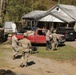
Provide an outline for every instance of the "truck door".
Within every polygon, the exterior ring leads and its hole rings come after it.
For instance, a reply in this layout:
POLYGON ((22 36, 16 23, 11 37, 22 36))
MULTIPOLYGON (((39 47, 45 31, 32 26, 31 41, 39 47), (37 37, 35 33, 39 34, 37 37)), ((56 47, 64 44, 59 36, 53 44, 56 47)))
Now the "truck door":
POLYGON ((46 37, 45 33, 42 32, 42 30, 38 30, 36 37, 36 43, 46 43, 46 37))

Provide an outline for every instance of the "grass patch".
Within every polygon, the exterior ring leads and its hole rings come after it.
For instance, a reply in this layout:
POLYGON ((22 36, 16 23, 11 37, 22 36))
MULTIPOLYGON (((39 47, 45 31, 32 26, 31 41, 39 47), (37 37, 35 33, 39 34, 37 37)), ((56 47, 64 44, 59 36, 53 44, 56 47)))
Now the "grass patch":
POLYGON ((7 67, 9 65, 6 61, 7 55, 8 57, 7 53, 8 51, 9 53, 11 48, 7 45, 9 44, 3 44, 1 45, 0 46, 0 67, 7 67))
POLYGON ((7 62, 5 62, 6 53, 5 55, 1 49, 0 51, 0 67, 7 66, 7 62))
POLYGON ((56 60, 61 61, 65 61, 72 60, 72 61, 76 60, 76 48, 72 47, 68 45, 60 47, 59 48, 57 51, 50 51, 52 50, 49 51, 44 48, 46 47, 39 47, 38 51, 39 49, 39 53, 36 53, 35 55, 40 57, 53 59, 56 60))
MULTIPOLYGON (((45 46, 41 46, 41 48, 39 45, 38 51, 40 52, 33 55, 44 58, 47 58, 59 61, 76 61, 76 48, 72 47, 73 46, 65 45, 67 46, 58 47, 58 50, 57 51, 53 51, 49 50, 51 51, 46 50, 45 46)), ((8 44, 4 44, 0 45, 0 67, 5 67, 9 66, 8 62, 6 62, 6 58, 10 57, 10 53, 12 52, 12 49, 10 45, 8 44)))

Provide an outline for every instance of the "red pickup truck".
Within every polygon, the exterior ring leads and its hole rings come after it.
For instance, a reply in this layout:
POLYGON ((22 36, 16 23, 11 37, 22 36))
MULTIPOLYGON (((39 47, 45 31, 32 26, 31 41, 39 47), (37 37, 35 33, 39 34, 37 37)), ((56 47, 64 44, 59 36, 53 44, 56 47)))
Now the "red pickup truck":
MULTIPOLYGON (((32 35, 28 35, 27 39, 29 39, 30 40, 32 44, 46 44, 46 34, 43 33, 43 29, 38 29, 40 28, 36 29, 35 33, 32 35)), ((58 44, 62 44, 65 43, 65 39, 64 35, 60 34, 56 34, 58 35, 58 44)), ((24 38, 23 34, 17 34, 17 38, 19 39, 23 39, 24 38)))

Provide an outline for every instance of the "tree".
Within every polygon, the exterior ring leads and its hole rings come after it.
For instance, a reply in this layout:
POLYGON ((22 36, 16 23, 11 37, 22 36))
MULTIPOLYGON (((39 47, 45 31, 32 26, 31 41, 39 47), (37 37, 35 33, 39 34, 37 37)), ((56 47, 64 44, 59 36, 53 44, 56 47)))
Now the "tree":
MULTIPOLYGON (((2 4, 2 14, 4 17, 5 21, 13 21, 17 22, 21 20, 21 18, 23 15, 28 13, 32 11, 33 10, 47 10, 54 6, 54 5, 58 3, 58 0, 0 0, 3 1, 2 4)), ((63 4, 69 4, 76 5, 76 0, 60 0, 60 3, 63 4)))
POLYGON ((72 0, 72 5, 76 5, 76 0, 72 0))
POLYGON ((0 15, 2 18, 2 23, 4 23, 6 12, 7 8, 8 0, 1 0, 0 3, 1 7, 0 5, 0 15))

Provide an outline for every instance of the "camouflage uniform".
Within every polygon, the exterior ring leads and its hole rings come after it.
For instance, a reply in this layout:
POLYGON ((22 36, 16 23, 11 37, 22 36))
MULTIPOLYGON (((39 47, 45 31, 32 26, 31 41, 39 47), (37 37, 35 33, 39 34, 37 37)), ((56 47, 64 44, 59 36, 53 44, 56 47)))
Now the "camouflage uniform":
POLYGON ((12 38, 12 44, 13 54, 13 58, 14 60, 17 55, 19 50, 18 49, 18 43, 19 43, 17 38, 16 35, 13 35, 12 38))
POLYGON ((58 44, 57 39, 56 29, 55 31, 54 29, 52 36, 52 50, 58 49, 57 48, 58 44))
MULTIPOLYGON (((26 38, 23 39, 19 41, 22 47, 22 54, 21 63, 20 67, 27 66, 27 63, 28 59, 31 46, 31 42, 26 38)), ((25 37, 27 36, 25 35, 24 35, 25 37)))

